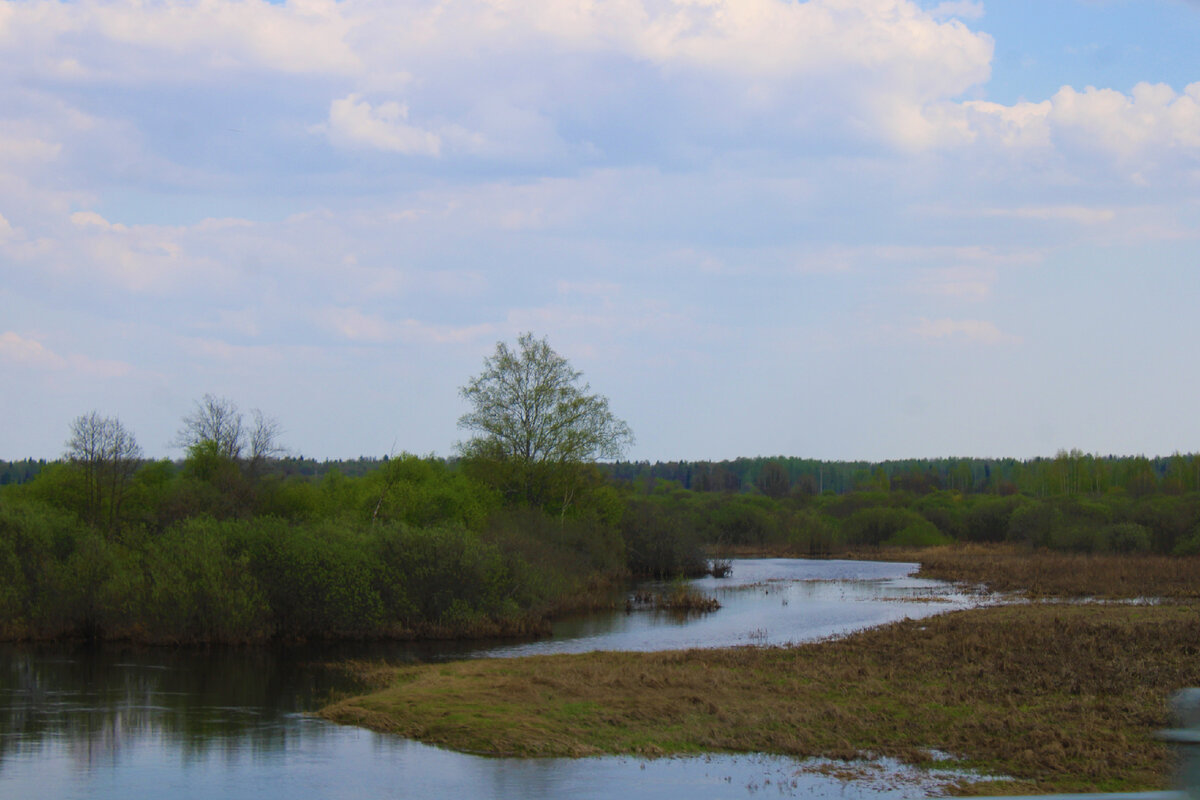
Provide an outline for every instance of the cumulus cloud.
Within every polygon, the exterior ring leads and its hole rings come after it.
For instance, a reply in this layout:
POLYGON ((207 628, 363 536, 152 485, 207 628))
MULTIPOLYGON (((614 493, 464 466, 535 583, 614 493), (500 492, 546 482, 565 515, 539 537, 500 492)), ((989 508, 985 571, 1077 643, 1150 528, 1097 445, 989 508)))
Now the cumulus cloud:
POLYGON ((925 144, 1012 152, 1027 155, 1034 152, 1053 153, 1067 163, 1098 162, 1126 176, 1144 182, 1147 170, 1171 167, 1175 177, 1187 171, 1174 168, 1200 162, 1200 82, 1188 85, 1180 92, 1164 84, 1138 83, 1129 94, 1112 89, 1062 87, 1049 99, 1038 102, 1020 102, 1010 105, 979 101, 933 104, 921 111, 920 121, 925 125, 925 144))
POLYGON ((81 81, 157 82, 169 79, 210 80, 216 74, 250 68, 262 68, 289 73, 346 74, 363 67, 347 39, 353 23, 334 0, 303 0, 279 5, 255 0, 240 2, 170 0, 160 3, 129 2, 62 4, 54 2, 0 2, 0 44, 26 52, 29 62, 17 67, 81 81))
POLYGON ((964 319, 931 319, 922 318, 912 330, 917 337, 927 340, 948 340, 959 339, 989 345, 1011 344, 1020 342, 1019 337, 1003 332, 992 322, 984 320, 964 319))
POLYGON ((1064 87, 1052 98, 1049 119, 1062 136, 1069 137, 1074 146, 1095 148, 1121 159, 1129 159, 1146 153, 1148 149, 1187 149, 1200 157, 1200 82, 1190 84, 1181 94, 1165 84, 1138 83, 1130 95, 1114 90, 1088 87, 1081 93, 1070 87, 1064 87))
POLYGON ((977 19, 983 17, 985 13, 984 4, 979 0, 947 0, 930 9, 931 16, 939 19, 955 17, 962 19, 977 19))

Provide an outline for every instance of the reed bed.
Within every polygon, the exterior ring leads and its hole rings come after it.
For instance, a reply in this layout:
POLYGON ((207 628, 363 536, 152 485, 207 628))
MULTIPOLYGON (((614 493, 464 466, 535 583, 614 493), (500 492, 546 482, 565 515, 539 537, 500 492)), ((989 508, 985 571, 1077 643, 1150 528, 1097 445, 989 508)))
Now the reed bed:
POLYGON ((721 603, 715 598, 701 592, 685 582, 679 581, 666 591, 654 591, 644 590, 636 592, 627 599, 626 606, 627 613, 642 610, 663 610, 683 614, 714 612, 721 608, 721 603))
POLYGON ((1038 551, 1010 546, 961 544, 913 551, 896 551, 886 554, 888 558, 920 561, 920 576, 983 586, 993 591, 1020 592, 1032 597, 1054 597, 1114 599, 1161 598, 1200 600, 1200 557, 1139 554, 1090 554, 1038 551))

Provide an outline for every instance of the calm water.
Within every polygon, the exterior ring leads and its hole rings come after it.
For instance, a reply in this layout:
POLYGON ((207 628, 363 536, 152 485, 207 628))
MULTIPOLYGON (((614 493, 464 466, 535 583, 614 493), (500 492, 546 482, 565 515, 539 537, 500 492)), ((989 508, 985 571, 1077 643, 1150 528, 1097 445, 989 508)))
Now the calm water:
POLYGON ((719 756, 683 759, 492 759, 453 753, 399 738, 327 723, 304 714, 345 686, 325 665, 347 656, 428 659, 610 649, 644 650, 795 642, 819 638, 901 618, 925 616, 976 602, 943 584, 908 577, 917 565, 827 561, 739 560, 730 579, 701 579, 695 585, 718 596, 724 607, 714 614, 683 619, 664 613, 613 614, 560 622, 553 638, 525 644, 258 649, 167 650, 106 647, 100 651, 15 647, 0 648, 0 798, 187 798, 496 797, 500 798, 605 797, 745 797, 768 788, 772 794, 860 797, 921 797, 931 791, 931 778, 889 765, 854 783, 804 771, 793 760, 758 756, 719 756))

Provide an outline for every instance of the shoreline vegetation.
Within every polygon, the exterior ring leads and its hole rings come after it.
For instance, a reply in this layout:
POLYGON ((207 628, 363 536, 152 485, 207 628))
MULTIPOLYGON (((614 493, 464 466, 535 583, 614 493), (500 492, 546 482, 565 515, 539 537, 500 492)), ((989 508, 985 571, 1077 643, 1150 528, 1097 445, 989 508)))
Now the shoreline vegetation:
MULTIPOLYGON (((1180 687, 1200 684, 1200 590, 1196 559, 1036 553, 1009 547, 959 546, 921 551, 922 574, 1012 590, 1029 581, 1025 601, 901 622, 831 640, 790 647, 540 656, 420 666, 345 665, 374 690, 335 702, 319 712, 326 719, 392 733, 472 753, 542 757, 632 754, 652 757, 710 752, 753 752, 838 759, 890 756, 918 766, 943 766, 934 751, 953 754, 954 766, 1009 779, 956 785, 959 794, 998 794, 1166 789, 1170 751, 1154 734, 1168 725, 1167 698, 1180 687)), ((912 553, 892 552, 897 560, 915 560, 912 553)))
MULTIPOLYGON (((1039 594, 1106 597, 1135 589, 1162 598, 1196 597, 1195 568, 1200 546, 1200 492, 1186 490, 1193 459, 1173 459, 1164 478, 1137 459, 1074 463, 1070 458, 1023 462, 1008 470, 1039 491, 1061 485, 1058 494, 1000 494, 1013 488, 992 478, 962 489, 943 489, 938 470, 892 475, 862 470, 863 484, 845 493, 812 494, 774 461, 762 461, 731 489, 688 489, 676 480, 619 477, 619 466, 578 463, 523 466, 483 456, 448 461, 405 454, 375 463, 359 475, 330 471, 319 479, 290 471, 295 461, 238 457, 206 440, 191 447, 184 461, 124 464, 119 491, 106 470, 69 459, 47 465, 28 481, 0 486, 0 640, 119 640, 163 645, 369 638, 468 638, 539 635, 560 615, 621 606, 630 579, 668 580, 719 571, 725 557, 755 553, 811 557, 863 557, 921 561, 926 575, 1039 594), (1107 469, 1104 492, 1081 494, 1049 478, 1087 465, 1107 469), (1103 576, 1089 574, 1107 553, 1118 557, 1103 576)), ((708 485, 697 476, 734 473, 719 465, 693 464, 685 472, 692 486, 708 485)))

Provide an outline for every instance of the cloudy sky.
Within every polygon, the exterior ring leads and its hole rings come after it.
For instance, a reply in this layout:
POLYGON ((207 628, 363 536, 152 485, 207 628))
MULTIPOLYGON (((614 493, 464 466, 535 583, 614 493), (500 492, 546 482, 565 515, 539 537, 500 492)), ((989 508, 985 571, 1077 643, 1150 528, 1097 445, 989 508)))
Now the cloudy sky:
POLYGON ((209 392, 277 417, 293 452, 315 458, 453 451, 464 406, 457 392, 497 344, 527 330, 548 337, 637 434, 631 457, 648 460, 781 454, 834 459, 1051 455, 1061 447, 1120 454, 1200 451, 1200 1, 1186 0, 452 0, 126 0, 71 2, 0 0, 0 459, 59 456, 73 417, 92 410, 121 417, 151 456, 179 456, 168 444, 196 399, 209 392))

